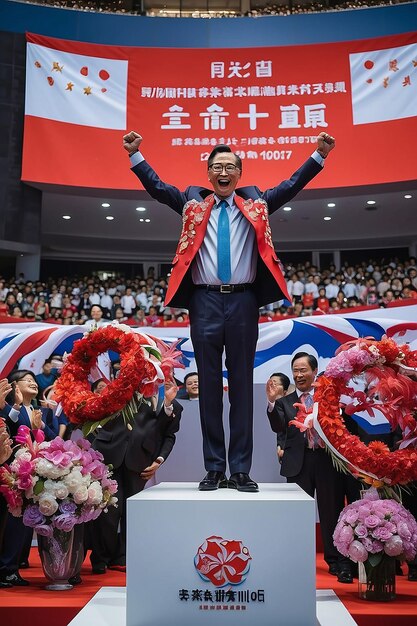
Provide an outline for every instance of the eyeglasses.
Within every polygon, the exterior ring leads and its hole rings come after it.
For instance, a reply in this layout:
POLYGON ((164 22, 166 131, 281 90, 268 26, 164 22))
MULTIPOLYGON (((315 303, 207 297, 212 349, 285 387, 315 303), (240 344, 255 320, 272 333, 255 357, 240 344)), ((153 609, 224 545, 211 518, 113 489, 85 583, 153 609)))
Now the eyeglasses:
POLYGON ((235 171, 239 169, 238 167, 232 164, 228 164, 224 165, 223 165, 219 163, 211 165, 208 167, 215 173, 221 173, 224 169, 227 173, 231 174, 235 172, 235 171))
POLYGON ((29 377, 27 378, 23 378, 16 382, 23 382, 35 384, 37 386, 38 386, 36 381, 31 377, 29 379, 29 377))

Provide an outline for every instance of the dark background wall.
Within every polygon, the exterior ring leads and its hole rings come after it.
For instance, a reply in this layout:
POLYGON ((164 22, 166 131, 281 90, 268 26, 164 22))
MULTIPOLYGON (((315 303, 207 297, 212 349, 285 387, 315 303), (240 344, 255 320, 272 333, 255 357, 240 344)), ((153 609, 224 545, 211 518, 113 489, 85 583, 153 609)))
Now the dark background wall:
POLYGON ((21 169, 24 105, 25 71, 25 38, 23 34, 10 32, 0 32, 0 212, 1 216, 0 225, 0 240, 6 240, 30 244, 39 242, 40 228, 41 192, 20 182, 21 169))

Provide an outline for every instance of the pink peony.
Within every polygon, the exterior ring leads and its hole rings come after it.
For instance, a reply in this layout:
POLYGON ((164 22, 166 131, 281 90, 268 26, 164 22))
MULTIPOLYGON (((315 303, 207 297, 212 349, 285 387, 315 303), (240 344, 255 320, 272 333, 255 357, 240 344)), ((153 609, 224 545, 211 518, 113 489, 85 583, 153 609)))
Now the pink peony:
POLYGON ((349 547, 349 557, 355 562, 365 562, 368 558, 368 552, 362 543, 358 540, 354 540, 349 547))
POLYGON ((346 525, 341 528, 339 538, 340 536, 340 540, 344 543, 348 543, 352 542, 354 537, 353 534, 353 529, 350 525, 346 525))
POLYGON ((402 554, 404 546, 401 538, 397 535, 393 535, 391 538, 386 541, 384 548, 385 553, 390 556, 398 556, 402 554))
POLYGON ((410 540, 412 536, 412 533, 406 521, 402 521, 397 524, 397 531, 399 536, 404 540, 410 540))
POLYGON ((383 542, 387 541, 392 535, 392 534, 386 527, 382 526, 377 528, 372 532, 372 536, 373 538, 383 542))
POLYGON ((357 509, 353 509, 351 510, 347 510, 344 518, 346 523, 352 525, 352 526, 357 522, 359 515, 357 509))

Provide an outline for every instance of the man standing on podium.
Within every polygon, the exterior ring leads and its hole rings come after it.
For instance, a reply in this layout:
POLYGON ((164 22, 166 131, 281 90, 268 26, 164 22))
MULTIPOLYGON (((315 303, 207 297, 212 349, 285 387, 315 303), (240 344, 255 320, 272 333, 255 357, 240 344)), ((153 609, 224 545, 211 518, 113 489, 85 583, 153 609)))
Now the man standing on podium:
POLYGON ((324 160, 335 145, 335 139, 322 131, 317 138, 317 149, 291 177, 277 186, 262 192, 255 186, 236 188, 242 173, 242 160, 225 145, 216 146, 209 156, 207 173, 212 189, 191 185, 183 192, 161 180, 139 151, 143 139, 137 132, 131 131, 123 137, 123 146, 129 154, 132 168, 151 197, 168 206, 182 216, 183 224, 164 305, 189 308, 190 330, 199 376, 199 402, 206 475, 199 484, 199 490, 206 491, 226 487, 246 492, 258 492, 258 485, 249 476, 252 459, 253 437, 253 370, 258 331, 259 306, 288 297, 285 280, 274 249, 268 216, 290 200, 323 169, 324 160), (227 457, 231 479, 226 479, 226 453, 223 424, 223 385, 222 356, 225 348, 228 375, 230 440, 227 457))

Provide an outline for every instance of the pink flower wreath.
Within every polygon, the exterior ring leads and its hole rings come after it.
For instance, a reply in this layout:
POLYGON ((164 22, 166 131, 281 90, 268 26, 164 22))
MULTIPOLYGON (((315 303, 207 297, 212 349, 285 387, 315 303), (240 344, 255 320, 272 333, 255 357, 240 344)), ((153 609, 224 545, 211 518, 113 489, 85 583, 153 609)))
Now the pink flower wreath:
POLYGON ((413 351, 406 345, 399 346, 392 339, 384 338, 381 341, 362 339, 342 345, 321 377, 317 380, 315 395, 315 408, 313 415, 314 426, 322 438, 338 464, 365 482, 375 487, 391 487, 417 481, 417 351, 413 351), (388 420, 393 431, 399 428, 403 434, 397 450, 391 451, 383 442, 375 441, 366 446, 357 436, 350 434, 340 413, 340 399, 343 394, 354 398, 355 403, 345 406, 345 413, 350 413, 367 409, 372 416, 373 407, 382 411, 388 420), (348 387, 349 380, 362 373, 369 386, 367 395, 348 387))

